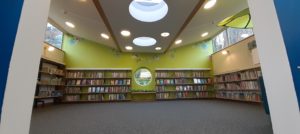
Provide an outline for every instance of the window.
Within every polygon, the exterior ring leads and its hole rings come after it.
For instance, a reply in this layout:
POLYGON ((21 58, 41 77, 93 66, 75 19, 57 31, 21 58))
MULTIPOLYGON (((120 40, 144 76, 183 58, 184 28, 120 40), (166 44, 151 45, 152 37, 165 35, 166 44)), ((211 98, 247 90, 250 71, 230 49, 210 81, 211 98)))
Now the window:
POLYGON ((228 35, 229 44, 231 44, 231 45, 236 43, 252 35, 253 35, 253 30, 251 29, 241 29, 229 28, 226 30, 228 35))
POLYGON ((46 42, 51 45, 57 48, 62 49, 63 33, 63 32, 58 29, 49 23, 48 22, 47 27, 45 34, 45 42, 46 42))
POLYGON ((222 32, 212 39, 213 44, 214 44, 213 46, 214 52, 218 51, 228 46, 228 40, 226 30, 222 32))
POLYGON ((212 39, 214 52, 220 51, 221 50, 242 40, 254 34, 252 29, 240 29, 232 28, 228 28, 222 32, 212 39))

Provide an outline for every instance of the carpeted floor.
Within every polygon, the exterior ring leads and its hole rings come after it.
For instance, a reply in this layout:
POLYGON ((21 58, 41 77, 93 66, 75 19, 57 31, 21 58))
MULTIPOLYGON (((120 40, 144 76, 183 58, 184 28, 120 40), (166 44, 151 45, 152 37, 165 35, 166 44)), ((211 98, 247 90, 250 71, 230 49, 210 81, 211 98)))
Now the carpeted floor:
POLYGON ((106 103, 84 104, 68 104, 48 106, 41 108, 34 109, 32 117, 30 134, 272 134, 272 128, 269 116, 264 113, 263 108, 259 105, 228 101, 200 100, 195 101, 167 101, 145 102, 106 103))

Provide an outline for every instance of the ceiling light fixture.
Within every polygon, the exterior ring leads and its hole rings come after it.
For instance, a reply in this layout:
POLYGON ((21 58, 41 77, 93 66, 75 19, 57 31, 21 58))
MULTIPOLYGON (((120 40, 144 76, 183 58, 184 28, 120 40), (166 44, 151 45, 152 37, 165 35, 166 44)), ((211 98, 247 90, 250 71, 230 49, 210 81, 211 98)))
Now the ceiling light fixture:
POLYGON ((103 33, 101 33, 101 37, 105 39, 109 39, 110 38, 107 34, 103 33))
POLYGON ((222 53, 224 55, 228 55, 229 53, 229 51, 227 50, 223 50, 222 53))
POLYGON ((242 33, 241 38, 245 38, 249 37, 249 34, 243 34, 242 33))
POLYGON ((208 35, 210 33, 206 32, 204 33, 200 36, 204 37, 208 35))
POLYGON ((87 0, 78 0, 81 2, 87 2, 87 0))
POLYGON ((126 46, 125 49, 128 50, 133 50, 133 47, 131 46, 126 46))
POLYGON ((65 23, 68 27, 73 28, 75 28, 75 25, 73 23, 66 21, 65 23))
POLYGON ((155 50, 159 51, 159 50, 163 49, 160 47, 156 47, 155 50))
POLYGON ((176 40, 175 43, 177 45, 182 43, 182 40, 180 39, 178 40, 176 40))
POLYGON ((131 35, 130 31, 126 30, 123 30, 120 32, 122 36, 127 37, 131 35))
POLYGON ((133 41, 133 42, 135 45, 144 47, 151 46, 155 45, 157 43, 156 39, 155 39, 151 37, 137 37, 139 38, 135 38, 133 41))
POLYGON ((129 8, 129 12, 132 17, 137 20, 144 22, 153 22, 158 21, 162 19, 167 15, 168 11, 168 7, 167 3, 163 0, 134 0, 130 3, 129 8))
POLYGON ((204 6, 204 9, 209 9, 213 7, 214 7, 217 1, 218 0, 207 0, 207 1, 204 6))
POLYGON ((160 36, 165 37, 167 37, 171 34, 167 32, 164 32, 160 34, 162 35, 160 36))
POLYGON ((51 52, 55 50, 56 49, 52 46, 49 46, 48 49, 49 52, 51 52))

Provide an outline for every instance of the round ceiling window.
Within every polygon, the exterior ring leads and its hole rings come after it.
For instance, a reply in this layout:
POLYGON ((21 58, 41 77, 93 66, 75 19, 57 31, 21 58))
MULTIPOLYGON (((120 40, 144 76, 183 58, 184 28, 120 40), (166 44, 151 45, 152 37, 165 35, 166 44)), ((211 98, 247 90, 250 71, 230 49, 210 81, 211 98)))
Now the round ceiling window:
POLYGON ((138 46, 143 46, 144 47, 148 46, 152 46, 156 44, 157 40, 156 42, 156 39, 149 37, 137 37, 139 38, 135 38, 133 41, 134 44, 138 46))
POLYGON ((135 73, 134 78, 136 83, 141 86, 146 86, 150 84, 152 79, 152 76, 150 71, 146 68, 142 68, 138 69, 135 73))
POLYGON ((134 0, 130 3, 129 8, 129 12, 133 18, 143 22, 154 22, 162 19, 167 15, 168 11, 168 6, 164 0, 134 0))

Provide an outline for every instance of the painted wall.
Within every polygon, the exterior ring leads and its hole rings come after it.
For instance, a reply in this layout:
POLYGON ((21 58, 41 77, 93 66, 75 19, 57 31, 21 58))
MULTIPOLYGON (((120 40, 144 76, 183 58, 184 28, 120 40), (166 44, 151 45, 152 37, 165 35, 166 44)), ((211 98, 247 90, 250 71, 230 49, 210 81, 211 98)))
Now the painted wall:
POLYGON ((48 51, 48 48, 51 47, 52 47, 52 46, 46 43, 44 43, 43 47, 42 58, 50 60, 56 62, 63 64, 65 64, 64 61, 64 51, 63 51, 59 49, 54 47, 54 50, 52 51, 48 51))
POLYGON ((1 40, 0 55, 1 53, 0 60, 1 61, 0 68, 0 114, 1 116, 2 109, 3 99, 5 91, 9 66, 13 49, 16 35, 18 27, 19 21, 20 16, 23 4, 23 0, 15 0, 13 1, 3 1, 0 6, 1 11, 0 12, 0 16, 1 18, 5 18, 5 21, 0 21, 1 29, 0 36, 1 40))
POLYGON ((300 23, 300 8, 299 10, 300 1, 298 0, 292 0, 286 1, 278 0, 274 0, 275 6, 277 11, 278 17, 286 48, 287 51, 290 64, 293 77, 294 83, 296 89, 298 100, 298 104, 300 108, 300 57, 300 53, 299 55, 300 49, 300 39, 299 41, 300 29, 299 25, 300 23))
POLYGON ((254 38, 256 37, 252 36, 227 48, 225 50, 229 51, 229 54, 227 55, 223 55, 220 51, 212 55, 213 70, 215 74, 221 74, 231 72, 232 72, 255 67, 260 65, 258 64, 254 64, 255 59, 254 61, 253 57, 259 57, 256 55, 251 55, 254 54, 251 50, 248 49, 248 43, 256 39, 254 38))
MULTIPOLYGON (((86 40, 82 39, 80 40, 76 40, 71 36, 65 35, 63 49, 65 52, 65 62, 68 68, 131 68, 134 73, 138 68, 143 67, 149 68, 153 76, 156 68, 211 68, 211 63, 210 56, 212 53, 212 45, 211 41, 203 43, 198 43, 174 49, 165 54, 149 54, 143 53, 139 54, 129 53, 121 53, 103 45, 86 40)), ((143 87, 138 85, 134 82, 132 84, 132 88, 135 90, 155 90, 155 83, 153 78, 150 86, 143 87)))

